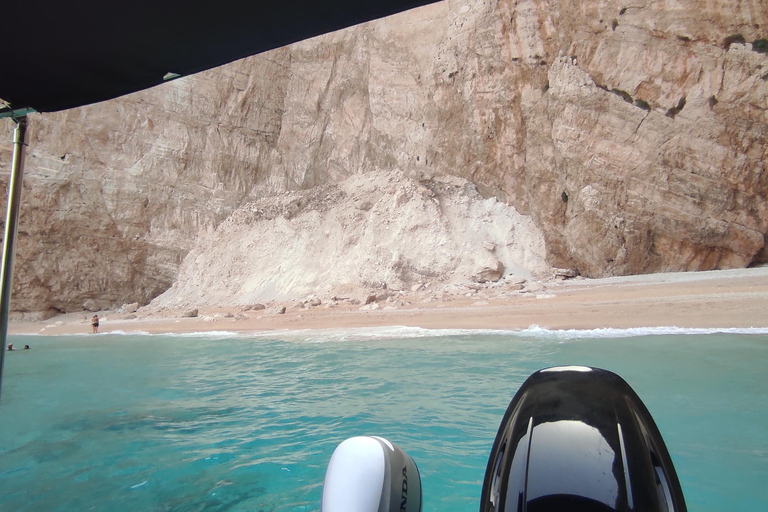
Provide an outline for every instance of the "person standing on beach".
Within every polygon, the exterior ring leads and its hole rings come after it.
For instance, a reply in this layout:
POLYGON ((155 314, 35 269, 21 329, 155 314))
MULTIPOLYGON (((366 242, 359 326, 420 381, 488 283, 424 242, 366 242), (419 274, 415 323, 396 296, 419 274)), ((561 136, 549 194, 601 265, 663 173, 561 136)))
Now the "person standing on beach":
POLYGON ((99 323, 99 319, 98 315, 94 315, 91 320, 92 330, 93 333, 98 333, 99 323))

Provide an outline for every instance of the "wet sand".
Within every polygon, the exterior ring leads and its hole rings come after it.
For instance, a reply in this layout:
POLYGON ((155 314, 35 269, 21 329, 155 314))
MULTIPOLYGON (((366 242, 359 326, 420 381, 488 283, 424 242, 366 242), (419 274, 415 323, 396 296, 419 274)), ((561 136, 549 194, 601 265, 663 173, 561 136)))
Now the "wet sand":
MULTIPOLYGON (((297 307, 295 302, 269 305, 266 310, 244 311, 242 306, 200 308, 196 318, 182 318, 184 311, 143 309, 131 314, 121 314, 115 311, 99 312, 101 333, 115 332, 180 333, 214 331, 232 332, 396 326, 410 326, 433 329, 503 329, 520 330, 535 326, 551 329, 580 329, 658 327, 703 328, 768 328, 768 267, 749 269, 690 273, 676 273, 601 279, 576 279, 543 283, 543 290, 532 292, 517 291, 502 287, 480 290, 471 296, 447 296, 436 300, 429 291, 402 295, 379 303, 378 310, 361 310, 361 306, 342 301, 336 306, 297 307), (278 315, 276 308, 285 305, 286 312, 278 315)), ((90 311, 63 315, 39 322, 11 321, 8 334, 42 334, 46 335, 91 333, 90 311)))

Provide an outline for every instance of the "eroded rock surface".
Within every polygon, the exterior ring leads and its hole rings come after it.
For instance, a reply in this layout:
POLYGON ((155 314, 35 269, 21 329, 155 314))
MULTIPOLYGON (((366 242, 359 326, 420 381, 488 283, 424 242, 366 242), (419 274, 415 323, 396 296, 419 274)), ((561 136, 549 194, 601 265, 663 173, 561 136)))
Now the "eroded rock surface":
MULTIPOLYGON (((740 267, 766 260, 768 174, 765 165, 768 131, 768 56, 752 43, 768 37, 768 4, 762 0, 665 1, 459 0, 440 3, 286 47, 113 101, 65 112, 32 116, 20 231, 13 308, 19 311, 70 311, 148 302, 172 284, 188 251, 209 247, 218 227, 242 206, 281 193, 340 183, 358 173, 395 171, 419 180, 452 175, 471 181, 484 197, 494 197, 530 217, 544 236, 548 264, 592 277, 665 271, 740 267)), ((10 121, 0 142, 0 166, 10 169, 10 121)))

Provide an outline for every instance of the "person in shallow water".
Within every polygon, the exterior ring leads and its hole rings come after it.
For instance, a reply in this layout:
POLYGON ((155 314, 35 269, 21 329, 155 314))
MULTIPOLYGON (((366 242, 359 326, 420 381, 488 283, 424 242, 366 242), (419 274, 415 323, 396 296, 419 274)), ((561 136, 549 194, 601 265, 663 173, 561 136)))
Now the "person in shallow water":
POLYGON ((8 344, 7 349, 8 351, 12 351, 16 349, 13 348, 13 344, 8 344))
POLYGON ((99 319, 98 315, 94 315, 91 320, 92 330, 93 333, 98 333, 99 323, 99 319))
POLYGON ((30 348, 30 346, 29 345, 25 345, 23 348, 23 350, 29 350, 30 348))

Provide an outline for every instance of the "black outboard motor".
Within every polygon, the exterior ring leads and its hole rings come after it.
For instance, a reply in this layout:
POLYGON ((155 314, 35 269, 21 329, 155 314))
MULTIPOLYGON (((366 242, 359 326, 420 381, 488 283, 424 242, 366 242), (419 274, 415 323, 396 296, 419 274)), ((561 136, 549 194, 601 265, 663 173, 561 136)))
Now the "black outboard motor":
POLYGON ((480 512, 541 512, 545 511, 594 512, 622 511, 663 512, 686 512, 686 507, 682 491, 668 451, 649 412, 629 385, 617 375, 605 370, 583 367, 556 367, 538 371, 528 378, 513 398, 503 418, 491 451, 482 489, 480 512))

